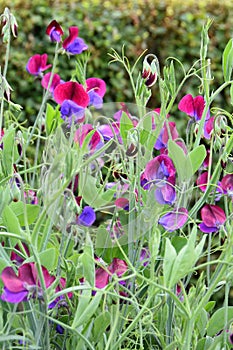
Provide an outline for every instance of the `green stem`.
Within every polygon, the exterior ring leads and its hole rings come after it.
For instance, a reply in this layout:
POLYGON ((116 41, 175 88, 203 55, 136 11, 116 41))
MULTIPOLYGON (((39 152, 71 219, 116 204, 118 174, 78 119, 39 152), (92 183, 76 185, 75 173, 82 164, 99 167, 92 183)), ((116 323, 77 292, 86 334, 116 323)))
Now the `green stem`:
MULTIPOLYGON (((9 59, 10 55, 10 47, 11 39, 10 41, 11 35, 10 28, 9 30, 9 38, 7 42, 6 48, 5 61, 4 65, 2 83, 3 83, 2 90, 3 91, 4 82, 6 79, 7 72, 9 59)), ((0 133, 3 127, 3 121, 4 103, 4 94, 2 97, 0 109, 0 133)))

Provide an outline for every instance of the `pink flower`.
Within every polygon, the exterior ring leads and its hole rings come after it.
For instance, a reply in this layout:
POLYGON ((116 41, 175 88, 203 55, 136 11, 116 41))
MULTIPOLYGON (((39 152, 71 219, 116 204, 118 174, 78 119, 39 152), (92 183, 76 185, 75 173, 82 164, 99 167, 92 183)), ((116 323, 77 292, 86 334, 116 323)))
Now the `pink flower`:
POLYGON ((46 34, 49 35, 52 42, 60 42, 61 40, 61 36, 63 35, 63 31, 62 28, 59 23, 55 20, 54 20, 50 22, 46 29, 46 34))
MULTIPOLYGON (((61 79, 59 75, 58 74, 54 74, 52 80, 49 91, 53 94, 55 88, 61 83, 61 79)), ((47 89, 48 87, 51 75, 51 72, 47 72, 43 77, 41 81, 41 84, 44 89, 47 89)))
MULTIPOLYGON (((178 109, 190 116, 192 117, 197 121, 201 119, 204 109, 205 105, 205 101, 203 97, 203 96, 200 95, 193 98, 191 94, 187 94, 181 99, 178 105, 178 109)), ((206 119, 210 119, 208 115, 206 119)))
MULTIPOLYGON (((1 295, 1 299, 8 302, 13 303, 18 303, 23 301, 27 301, 31 298, 29 297, 43 299, 43 291, 41 286, 41 282, 39 277, 37 268, 35 262, 27 263, 20 266, 18 270, 18 276, 12 267, 7 267, 2 271, 1 278, 4 284, 3 294, 1 295)), ((45 286, 47 288, 52 285, 55 280, 55 276, 51 276, 46 268, 42 266, 42 270, 45 286)), ((56 287, 56 291, 59 291, 61 287, 65 287, 65 279, 60 279, 61 286, 56 287)), ((67 297, 71 297, 70 293, 67 297)))
POLYGON ((205 233, 217 232, 220 228, 224 224, 226 220, 226 216, 224 210, 220 207, 216 205, 214 205, 206 204, 201 210, 201 214, 202 222, 199 226, 200 230, 205 233))
POLYGON ((52 66, 51 64, 47 64, 47 60, 48 56, 47 54, 41 54, 43 55, 37 54, 36 54, 30 58, 27 63, 26 68, 29 73, 33 75, 41 75, 42 72, 48 69, 52 66))
POLYGON ((117 277, 120 277, 127 271, 128 267, 125 261, 117 258, 115 258, 111 261, 113 262, 105 269, 104 269, 101 267, 97 268, 95 278, 96 276, 96 287, 101 289, 105 287, 110 281, 111 276, 116 273, 117 277))

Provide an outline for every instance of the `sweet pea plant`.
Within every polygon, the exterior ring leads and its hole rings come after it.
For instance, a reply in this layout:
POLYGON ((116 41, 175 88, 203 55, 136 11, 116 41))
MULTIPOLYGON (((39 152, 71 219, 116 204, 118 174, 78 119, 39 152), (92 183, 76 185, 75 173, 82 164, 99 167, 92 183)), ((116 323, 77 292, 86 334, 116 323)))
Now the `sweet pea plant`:
POLYGON ((1 224, 0 267, 1 285, 0 318, 0 337, 1 349, 43 349, 84 350, 151 349, 182 350, 231 349, 233 345, 233 308, 230 303, 233 270, 232 248, 233 244, 232 225, 233 173, 232 162, 233 132, 233 119, 230 111, 233 100, 232 80, 233 42, 231 38, 222 55, 223 82, 216 91, 211 91, 211 63, 208 57, 208 30, 212 21, 206 21, 201 34, 200 60, 187 70, 177 58, 170 58, 162 69, 156 55, 143 53, 132 65, 128 60, 123 46, 121 54, 113 50, 109 53, 110 62, 121 64, 126 71, 135 96, 134 103, 121 102, 103 103, 109 87, 100 77, 88 77, 89 47, 80 35, 78 27, 63 28, 55 19, 45 29, 49 44, 54 46, 54 58, 45 53, 32 55, 25 64, 28 74, 35 77, 33 84, 41 84, 42 103, 33 124, 27 127, 22 117, 21 107, 11 100, 11 88, 7 80, 7 70, 12 36, 17 38, 17 21, 8 8, 1 16, 2 45, 6 45, 6 54, 0 76, 0 128, 1 132, 0 165, 0 218, 1 224), (75 62, 75 68, 68 80, 59 71, 59 55, 64 55, 75 62), (229 98, 225 109, 218 108, 216 102, 222 89, 229 89, 229 98), (200 83, 196 94, 182 94, 182 89, 193 81, 200 83), (176 69, 183 70, 183 81, 176 81, 176 69), (159 85, 159 96, 153 97, 151 86, 159 85), (154 109, 147 109, 149 99, 155 103, 154 109))

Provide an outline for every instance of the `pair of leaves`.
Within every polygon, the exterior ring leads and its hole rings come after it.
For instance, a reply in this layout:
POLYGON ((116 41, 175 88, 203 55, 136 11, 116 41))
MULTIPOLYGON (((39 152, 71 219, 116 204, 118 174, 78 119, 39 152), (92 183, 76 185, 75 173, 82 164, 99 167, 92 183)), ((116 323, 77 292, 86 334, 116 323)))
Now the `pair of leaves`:
POLYGON ((206 156, 206 150, 204 145, 200 145, 186 155, 183 150, 179 145, 177 145, 175 141, 169 139, 168 144, 168 151, 169 156, 172 160, 176 169, 178 176, 178 177, 181 182, 185 182, 191 179, 191 178, 194 174, 199 168, 202 164, 206 156))
POLYGON ((166 287, 171 288, 177 283, 178 283, 180 279, 184 277, 189 273, 190 273, 193 267, 200 256, 205 242, 205 235, 195 248, 197 231, 197 227, 194 227, 188 239, 187 244, 183 246, 178 253, 167 237, 166 241, 165 252, 163 265, 164 277, 164 282, 166 287))

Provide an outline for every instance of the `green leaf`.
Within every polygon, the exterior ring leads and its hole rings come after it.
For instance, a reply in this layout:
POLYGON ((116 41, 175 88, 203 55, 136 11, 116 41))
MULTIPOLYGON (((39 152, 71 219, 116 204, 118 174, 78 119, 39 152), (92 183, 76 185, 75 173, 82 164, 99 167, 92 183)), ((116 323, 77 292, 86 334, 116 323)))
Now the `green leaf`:
POLYGON ((222 58, 222 66, 224 78, 225 82, 232 80, 231 79, 233 64, 233 39, 230 39, 227 44, 224 50, 222 58))
POLYGON ((177 257, 177 254, 175 249, 168 238, 166 238, 165 254, 164 257, 163 266, 164 282, 167 287, 170 283, 170 280, 172 276, 172 274, 173 266, 177 257))
MULTIPOLYGON (((210 336, 214 336, 226 326, 225 323, 225 308, 223 307, 219 309, 211 316, 211 317, 208 323, 207 328, 207 335, 210 336)), ((227 322, 233 321, 233 306, 229 306, 227 309, 227 322)))
POLYGON ((206 304, 205 309, 208 313, 209 312, 213 310, 216 304, 216 301, 210 301, 206 304))
POLYGON ((190 179, 193 173, 192 172, 192 166, 191 161, 185 154, 182 148, 176 144, 176 142, 172 140, 168 140, 168 154, 169 156, 172 160, 176 169, 180 182, 184 182, 190 179))
MULTIPOLYGON (((43 266, 49 270, 53 270, 56 268, 58 261, 58 257, 59 253, 57 249, 55 248, 49 248, 44 251, 39 253, 38 255, 42 266, 43 266)), ((26 259, 25 262, 34 262, 35 260, 35 258, 33 256, 26 259)))
POLYGON ((98 307, 102 297, 102 292, 100 291, 101 292, 97 292, 90 302, 89 301, 82 313, 78 312, 77 313, 78 309, 77 309, 74 320, 72 324, 72 328, 76 328, 82 325, 83 325, 89 321, 96 311, 98 307))
POLYGON ((126 147, 127 145, 127 139, 128 131, 134 128, 132 121, 129 117, 124 111, 120 119, 120 134, 122 138, 123 143, 126 147))
POLYGON ((203 162, 206 157, 206 150, 204 145, 199 145, 198 147, 191 151, 188 155, 189 158, 191 162, 192 170, 192 175, 199 169, 203 162))
POLYGON ((93 287, 95 286, 95 263, 93 247, 92 242, 89 235, 87 233, 86 239, 86 243, 85 245, 83 254, 79 257, 81 258, 79 259, 83 267, 83 275, 85 276, 85 280, 93 287))
POLYGON ((104 333, 106 332, 106 328, 110 325, 111 321, 111 315, 109 311, 103 311, 102 313, 97 316, 94 322, 94 338, 96 342, 97 342, 102 338, 104 333))
POLYGON ((6 227, 9 232, 14 233, 20 236, 22 236, 22 232, 19 221, 16 215, 12 209, 11 210, 10 206, 6 206, 3 211, 2 216, 3 221, 3 225, 6 226, 6 227))
POLYGON ((200 256, 205 242, 205 235, 196 247, 195 246, 197 230, 196 225, 192 231, 189 237, 186 245, 180 250, 178 254, 176 253, 175 249, 168 240, 165 248, 164 267, 164 274, 165 283, 167 283, 167 286, 171 288, 182 278, 190 272, 193 267, 200 256), (169 250, 171 254, 170 262, 169 259, 169 250), (167 263, 170 267, 165 267, 167 263), (166 279, 165 277, 166 273, 166 279))
POLYGON ((82 195, 83 198, 86 203, 94 208, 98 208, 107 204, 112 200, 115 192, 116 186, 104 192, 102 188, 98 189, 96 186, 97 179, 89 174, 84 174, 84 173, 80 175, 79 180, 79 192, 83 194, 82 195))
POLYGON ((56 129, 58 125, 62 124, 63 122, 62 118, 60 117, 60 113, 57 107, 54 109, 48 102, 47 104, 45 119, 45 126, 46 134, 49 135, 56 129))
POLYGON ((13 163, 17 160, 19 156, 16 143, 15 142, 15 129, 13 128, 9 129, 2 139, 3 144, 2 159, 2 168, 5 175, 5 176, 9 176, 13 171, 13 163))
POLYGON ((26 209, 26 213, 27 221, 29 225, 35 222, 35 221, 38 217, 40 210, 40 206, 32 204, 26 204, 26 205, 21 201, 17 201, 19 202, 12 202, 10 205, 10 207, 13 211, 17 217, 20 225, 23 226, 25 226, 25 221, 24 212, 26 209))

